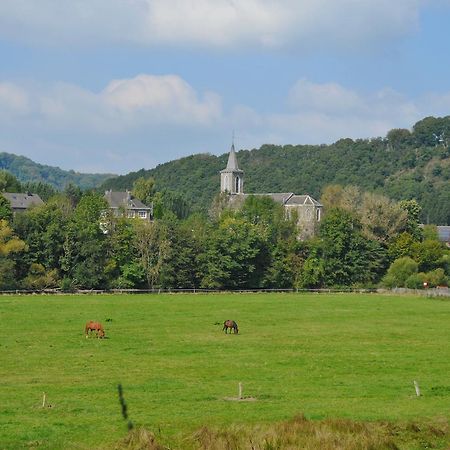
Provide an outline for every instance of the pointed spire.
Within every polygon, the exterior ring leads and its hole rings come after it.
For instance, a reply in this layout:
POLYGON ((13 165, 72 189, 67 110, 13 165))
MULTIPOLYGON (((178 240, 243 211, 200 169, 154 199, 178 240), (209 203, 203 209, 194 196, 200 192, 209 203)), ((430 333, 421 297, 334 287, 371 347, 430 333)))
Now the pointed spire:
POLYGON ((238 166, 237 159, 235 151, 234 142, 233 142, 229 156, 227 165, 226 169, 231 170, 239 170, 238 166))

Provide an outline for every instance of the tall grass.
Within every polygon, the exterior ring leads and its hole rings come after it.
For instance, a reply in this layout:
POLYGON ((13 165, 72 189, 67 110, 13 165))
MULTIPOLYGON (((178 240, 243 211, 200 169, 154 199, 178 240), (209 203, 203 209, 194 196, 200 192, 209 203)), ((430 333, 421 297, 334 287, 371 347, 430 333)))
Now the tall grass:
POLYGON ((190 450, 344 450, 413 450, 430 448, 437 449, 447 449, 450 444, 448 422, 444 421, 429 423, 410 422, 406 423, 395 423, 383 421, 367 422, 342 419, 308 420, 302 415, 291 420, 278 423, 254 426, 238 425, 222 428, 204 426, 193 434, 180 439, 177 443, 159 444, 154 435, 143 428, 132 431, 113 448, 117 450, 165 450, 169 449, 190 450))

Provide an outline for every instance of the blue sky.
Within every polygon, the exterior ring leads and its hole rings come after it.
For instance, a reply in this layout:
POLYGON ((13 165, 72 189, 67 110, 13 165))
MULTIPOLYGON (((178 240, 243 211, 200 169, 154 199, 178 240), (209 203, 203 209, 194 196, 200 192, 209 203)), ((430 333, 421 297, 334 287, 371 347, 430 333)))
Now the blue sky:
POLYGON ((427 115, 450 115, 450 0, 194 0, 0 0, 0 150, 27 156, 38 162, 81 171, 124 173, 200 152, 219 154, 228 151, 234 129, 237 148, 254 148, 266 143, 287 144, 330 143, 342 137, 364 137, 383 136, 390 128, 409 127, 427 115))

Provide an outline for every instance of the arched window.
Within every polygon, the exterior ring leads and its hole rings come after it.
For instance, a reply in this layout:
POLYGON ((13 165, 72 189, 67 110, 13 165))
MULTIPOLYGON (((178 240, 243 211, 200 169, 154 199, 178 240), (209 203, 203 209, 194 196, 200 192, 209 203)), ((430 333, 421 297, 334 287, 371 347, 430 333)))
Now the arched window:
POLYGON ((320 209, 317 209, 316 212, 316 220, 319 221, 320 221, 321 218, 320 209))
POLYGON ((235 189, 236 193, 239 193, 240 191, 240 178, 237 176, 235 180, 235 189))

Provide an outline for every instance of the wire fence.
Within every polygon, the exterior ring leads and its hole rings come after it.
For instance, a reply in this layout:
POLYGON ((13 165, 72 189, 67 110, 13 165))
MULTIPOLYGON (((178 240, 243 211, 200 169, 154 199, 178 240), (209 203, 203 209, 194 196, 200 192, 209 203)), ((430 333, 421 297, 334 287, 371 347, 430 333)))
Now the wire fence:
POLYGON ((193 288, 189 289, 91 289, 81 289, 63 290, 59 288, 35 290, 29 290, 21 289, 0 291, 0 295, 83 295, 87 294, 92 295, 125 294, 129 295, 156 294, 228 294, 233 293, 237 294, 254 293, 314 293, 318 294, 329 293, 379 293, 410 294, 414 294, 432 297, 445 297, 450 296, 450 289, 447 287, 436 287, 438 288, 418 289, 395 288, 393 289, 369 288, 332 288, 310 289, 197 289, 193 288))

